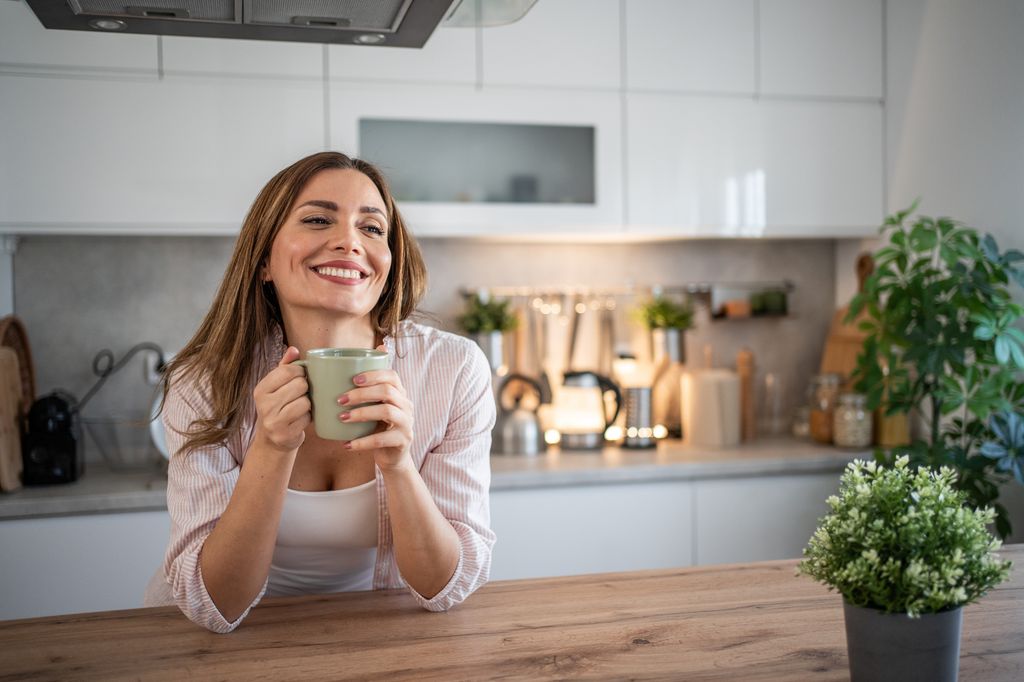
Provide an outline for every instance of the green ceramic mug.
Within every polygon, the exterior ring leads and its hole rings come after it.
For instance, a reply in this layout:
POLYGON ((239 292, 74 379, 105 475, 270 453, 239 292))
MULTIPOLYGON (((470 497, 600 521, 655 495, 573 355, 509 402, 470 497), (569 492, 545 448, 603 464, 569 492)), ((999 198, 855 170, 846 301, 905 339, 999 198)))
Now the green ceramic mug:
POLYGON ((304 367, 307 377, 313 417, 316 434, 323 439, 349 441, 369 435, 376 429, 378 422, 342 422, 339 418, 340 413, 371 403, 341 406, 336 401, 342 394, 354 388, 353 377, 363 372, 390 368, 390 359, 386 352, 377 350, 353 348, 323 348, 306 351, 304 360, 298 360, 293 363, 304 367))

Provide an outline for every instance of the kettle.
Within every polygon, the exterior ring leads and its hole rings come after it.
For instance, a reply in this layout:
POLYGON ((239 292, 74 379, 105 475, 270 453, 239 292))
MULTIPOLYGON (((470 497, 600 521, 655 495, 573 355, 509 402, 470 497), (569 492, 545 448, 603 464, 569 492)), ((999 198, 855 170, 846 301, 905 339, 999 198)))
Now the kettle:
POLYGON ((520 455, 532 456, 540 453, 543 441, 537 410, 540 404, 545 402, 546 393, 539 381, 524 375, 512 373, 506 376, 499 385, 497 392, 498 417, 495 425, 492 450, 497 454, 520 455), (514 382, 525 383, 537 393, 538 405, 531 410, 521 406, 522 393, 515 396, 512 411, 506 408, 503 399, 506 388, 514 382))
POLYGON ((600 449, 604 443, 604 434, 607 428, 615 422, 622 404, 622 394, 618 385, 609 377, 590 371, 569 371, 564 374, 564 382, 556 394, 553 407, 555 427, 561 435, 561 447, 565 449, 600 449), (609 392, 614 393, 614 409, 612 415, 608 417, 604 395, 609 392))

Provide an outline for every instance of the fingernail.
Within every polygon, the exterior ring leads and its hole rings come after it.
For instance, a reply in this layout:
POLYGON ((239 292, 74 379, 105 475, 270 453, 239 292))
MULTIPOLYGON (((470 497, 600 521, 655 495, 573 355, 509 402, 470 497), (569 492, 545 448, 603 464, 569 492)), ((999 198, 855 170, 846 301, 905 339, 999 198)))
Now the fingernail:
POLYGON ((350 440, 349 442, 345 442, 343 446, 345 450, 346 449, 352 449, 352 444, 350 440))
POLYGON ((348 395, 346 394, 342 394, 340 398, 337 400, 338 404, 343 405, 347 404, 350 400, 348 395))
POLYGON ((355 384, 362 384, 365 382, 365 378, 361 375, 357 375, 353 380, 355 384))
POLYGON ((342 412, 340 415, 340 419, 343 421, 348 421, 350 418, 350 412, 345 411, 347 412, 342 412))

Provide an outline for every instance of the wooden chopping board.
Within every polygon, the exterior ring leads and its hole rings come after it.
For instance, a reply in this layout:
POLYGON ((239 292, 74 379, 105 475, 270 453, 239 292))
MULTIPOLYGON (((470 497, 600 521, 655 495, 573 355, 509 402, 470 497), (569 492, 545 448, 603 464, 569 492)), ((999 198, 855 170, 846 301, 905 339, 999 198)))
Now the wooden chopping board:
POLYGON ((22 383, 20 365, 16 351, 8 346, 0 346, 0 491, 10 492, 21 488, 22 459, 21 445, 22 383))
MULTIPOLYGON (((849 323, 843 323, 849 309, 848 305, 838 309, 834 315, 826 341, 819 369, 820 373, 835 373, 841 375, 841 381, 846 384, 856 367, 857 357, 860 353, 867 334, 857 327, 866 317, 866 312, 862 312, 856 319, 849 323)), ((858 281, 858 291, 863 292, 866 279, 875 270, 872 256, 866 252, 857 257, 856 270, 858 281)))

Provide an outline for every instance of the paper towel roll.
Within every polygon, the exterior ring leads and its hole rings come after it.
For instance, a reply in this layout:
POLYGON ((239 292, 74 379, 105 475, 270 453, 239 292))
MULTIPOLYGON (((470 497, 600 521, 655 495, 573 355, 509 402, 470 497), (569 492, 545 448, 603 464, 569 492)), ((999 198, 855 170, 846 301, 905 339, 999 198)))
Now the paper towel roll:
POLYGON ((737 373, 724 369, 700 369, 683 373, 681 382, 683 438, 688 445, 719 447, 727 447, 737 445, 740 439, 740 382, 737 373))

